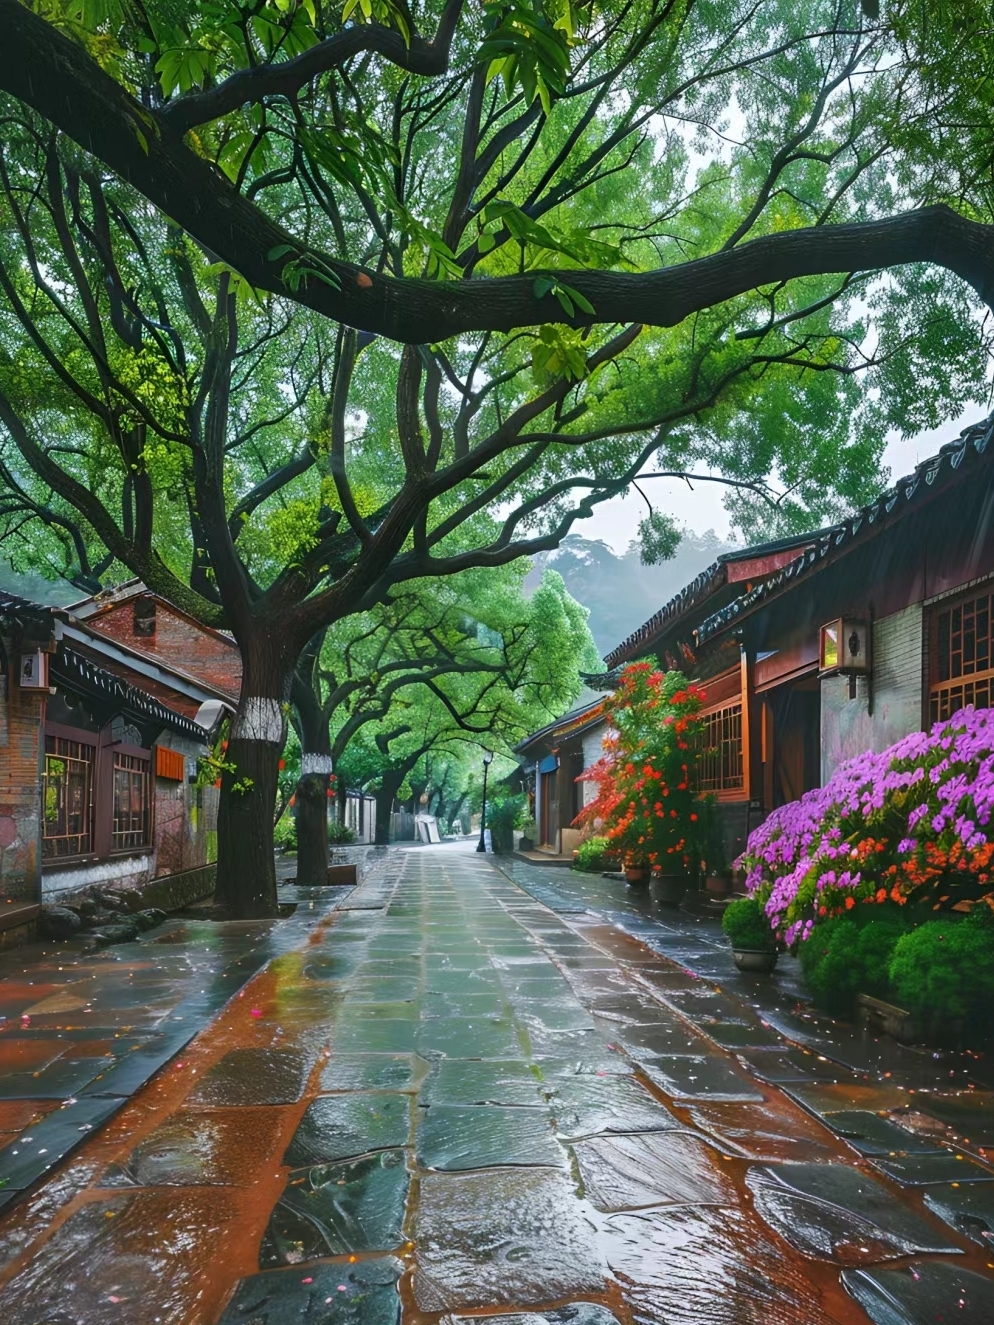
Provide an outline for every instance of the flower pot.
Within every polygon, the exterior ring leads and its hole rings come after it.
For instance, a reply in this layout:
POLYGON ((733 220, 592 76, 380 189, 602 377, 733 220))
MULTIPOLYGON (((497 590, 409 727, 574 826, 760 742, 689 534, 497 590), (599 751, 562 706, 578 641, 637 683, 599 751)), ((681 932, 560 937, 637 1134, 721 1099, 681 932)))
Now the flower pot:
POLYGON ((648 866, 625 866, 624 873, 627 885, 635 887, 646 886, 649 884, 651 877, 651 868, 648 866))
POLYGON ((670 906, 678 906, 685 894, 687 887, 687 879, 681 875, 672 875, 662 874, 656 878, 654 891, 656 899, 660 904, 670 906))
POLYGON ((528 836, 522 835, 519 841, 518 849, 522 852, 532 852, 535 848, 534 840, 528 836))
POLYGON ((776 966, 779 954, 775 948, 751 949, 733 947, 732 951, 735 964, 740 971, 755 973, 771 973, 776 966))

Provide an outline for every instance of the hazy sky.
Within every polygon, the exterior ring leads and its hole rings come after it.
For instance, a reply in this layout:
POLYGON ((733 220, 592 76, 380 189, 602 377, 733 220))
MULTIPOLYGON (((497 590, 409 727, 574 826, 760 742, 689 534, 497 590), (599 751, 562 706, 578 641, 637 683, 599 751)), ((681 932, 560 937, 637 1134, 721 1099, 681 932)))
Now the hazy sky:
MULTIPOLYGON (((730 538, 729 522, 722 503, 724 487, 717 483, 698 483, 691 492, 683 481, 655 479, 643 485, 655 506, 671 514, 693 531, 702 533, 712 528, 721 538, 730 538)), ((604 503, 592 518, 576 523, 573 531, 586 538, 603 540, 617 552, 623 552, 637 532, 638 522, 645 516, 647 508, 641 497, 633 491, 629 496, 604 503)), ((909 474, 919 462, 936 453, 942 445, 954 439, 963 428, 982 417, 982 407, 972 407, 961 419, 907 440, 894 436, 884 451, 883 465, 890 470, 890 482, 909 474)))

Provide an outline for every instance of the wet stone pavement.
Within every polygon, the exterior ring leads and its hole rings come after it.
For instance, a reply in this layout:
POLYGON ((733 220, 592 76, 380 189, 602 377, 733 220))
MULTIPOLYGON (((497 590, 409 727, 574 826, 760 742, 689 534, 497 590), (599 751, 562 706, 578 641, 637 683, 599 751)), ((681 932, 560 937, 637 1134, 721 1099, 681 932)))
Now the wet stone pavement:
MULTIPOLYGON (((60 1054, 76 1095, 14 1095, 0 1099, 16 1138, 0 1154, 7 1206, 0 1210, 0 1320, 5 1325, 237 1325, 432 1325, 498 1317, 506 1325, 842 1325, 994 1322, 994 1108, 983 1060, 920 1054, 818 1021, 799 1002, 790 964, 773 982, 736 976, 712 924, 667 912, 611 881, 479 857, 462 845, 385 851, 369 858, 362 885, 348 896, 302 898, 294 917, 248 936, 217 926, 121 955, 132 976, 99 1009, 105 1037, 85 1040, 100 1069, 79 1086, 65 1012, 37 1010, 67 984, 39 968, 0 1045, 32 1044, 36 1017, 61 1016, 60 1054), (126 1063, 180 1014, 197 1024, 165 1060, 118 1095, 88 1087, 126 1063), (76 1151, 46 1174, 21 1159, 45 1125, 83 1135, 76 1151), (177 963, 204 961, 196 994, 162 954, 170 945, 177 963), (113 1053, 115 1027, 133 1048, 113 1053)), ((14 1075, 44 1076, 49 1064, 26 1047, 14 1075)))

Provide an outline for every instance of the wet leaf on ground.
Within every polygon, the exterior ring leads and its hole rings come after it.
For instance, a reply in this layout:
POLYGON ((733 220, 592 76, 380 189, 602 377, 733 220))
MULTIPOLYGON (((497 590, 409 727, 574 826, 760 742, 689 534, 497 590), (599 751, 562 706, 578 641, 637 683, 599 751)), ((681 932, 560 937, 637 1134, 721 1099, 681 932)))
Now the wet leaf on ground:
POLYGON ((594 1228, 567 1177, 556 1172, 501 1169, 478 1174, 436 1174, 423 1179, 416 1226, 418 1257, 413 1286, 417 1305, 423 1312, 506 1305, 522 1308, 576 1295, 603 1293, 606 1268, 594 1228))
POLYGON ((877 1325, 934 1325, 938 1322, 954 1322, 958 1325, 989 1325, 994 1318, 994 1281, 950 1264, 938 1262, 920 1262, 900 1269, 882 1270, 848 1270, 843 1272, 842 1283, 877 1325))
POLYGON ((402 1241, 402 1227, 409 1180, 403 1150, 393 1150, 341 1164, 297 1170, 290 1174, 283 1194, 273 1211, 260 1251, 260 1268, 356 1252, 389 1251, 402 1241))
POLYGON ((410 1127, 410 1098, 405 1094, 356 1093, 320 1097, 309 1105, 283 1158, 283 1164, 295 1168, 326 1163, 384 1149, 400 1148, 407 1145, 410 1127))
POLYGON ((453 1171, 512 1165, 565 1167, 564 1153, 552 1134, 550 1116, 547 1109, 474 1105, 433 1105, 422 1113, 417 1132, 417 1154, 419 1163, 428 1168, 453 1171))
POLYGON ((702 1140, 686 1132, 666 1132, 624 1136, 598 1137, 575 1143, 574 1149, 579 1165, 586 1196, 598 1210, 617 1211, 664 1204, 735 1204, 737 1200, 733 1184, 715 1163, 710 1151, 702 1140))
POLYGON ((957 1247, 899 1201, 884 1185, 845 1164, 787 1164, 751 1169, 746 1178, 758 1213, 780 1236, 805 1255, 845 1265, 869 1264, 918 1252, 956 1251, 957 1247))

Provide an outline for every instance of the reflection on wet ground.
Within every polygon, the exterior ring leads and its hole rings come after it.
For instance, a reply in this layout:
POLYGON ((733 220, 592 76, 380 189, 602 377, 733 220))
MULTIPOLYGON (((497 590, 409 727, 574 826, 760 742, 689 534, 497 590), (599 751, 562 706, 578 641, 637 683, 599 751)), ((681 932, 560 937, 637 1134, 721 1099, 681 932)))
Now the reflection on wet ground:
POLYGON ((0 1032, 0 1074, 14 1085, 0 1096, 0 1178, 0 1316, 3 1325, 101 1325, 128 1319, 160 1325, 432 1325, 463 1311, 507 1325, 909 1325, 994 1319, 994 1173, 985 1161, 994 1129, 987 1067, 979 1058, 923 1055, 820 1020, 802 1004, 790 961, 772 980, 737 975, 712 923, 665 910, 609 880, 478 857, 464 846, 374 852, 354 894, 311 894, 287 922, 235 931, 189 922, 149 959, 147 942, 96 962, 79 955, 10 976, 9 1029, 0 1032), (20 1016, 60 1019, 39 1029, 20 1016))

